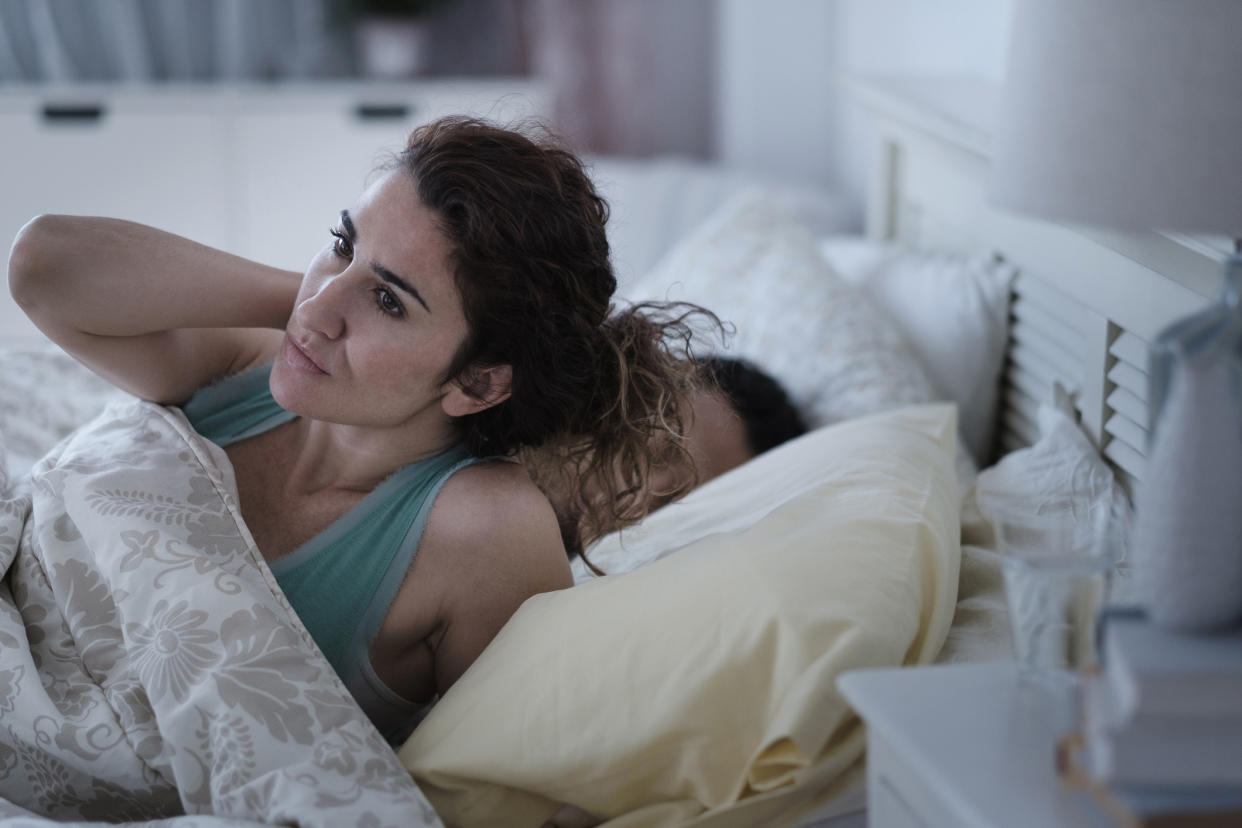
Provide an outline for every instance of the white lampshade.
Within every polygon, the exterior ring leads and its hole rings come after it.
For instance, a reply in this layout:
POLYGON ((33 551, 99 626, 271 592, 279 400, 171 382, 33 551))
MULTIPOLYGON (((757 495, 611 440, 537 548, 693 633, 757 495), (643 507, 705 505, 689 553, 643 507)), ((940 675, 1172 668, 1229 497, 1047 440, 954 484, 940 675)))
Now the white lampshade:
POLYGON ((1017 0, 1013 14, 1007 79, 992 178, 992 200, 999 205, 1047 218, 1079 221, 1117 229, 1185 231, 1242 237, 1242 0, 1017 0))

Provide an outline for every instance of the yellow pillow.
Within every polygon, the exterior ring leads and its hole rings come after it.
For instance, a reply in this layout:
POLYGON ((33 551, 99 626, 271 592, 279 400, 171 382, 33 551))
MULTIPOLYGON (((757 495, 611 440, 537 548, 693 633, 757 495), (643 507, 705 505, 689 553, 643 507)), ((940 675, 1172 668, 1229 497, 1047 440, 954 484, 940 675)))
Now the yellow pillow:
POLYGON ((642 526, 603 541, 596 550, 602 560, 630 545, 677 551, 647 566, 528 600, 404 745, 399 756, 447 823, 471 826, 539 826, 566 802, 599 818, 637 825, 674 825, 703 814, 742 810, 758 819, 756 797, 776 802, 812 783, 822 788, 858 759, 863 745, 857 722, 835 689, 834 678, 847 669, 928 662, 935 656, 952 621, 959 561, 959 499, 954 474, 955 408, 925 404, 825 427, 761 456, 650 516, 642 526))

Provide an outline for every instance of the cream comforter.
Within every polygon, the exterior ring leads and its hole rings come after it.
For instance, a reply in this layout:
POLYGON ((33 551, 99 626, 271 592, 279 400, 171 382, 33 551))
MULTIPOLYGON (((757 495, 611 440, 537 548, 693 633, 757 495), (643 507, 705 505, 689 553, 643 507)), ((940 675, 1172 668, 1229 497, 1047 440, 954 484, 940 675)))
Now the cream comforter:
POLYGON ((0 793, 0 818, 116 821, 176 817, 198 824, 269 823, 312 825, 440 825, 439 820, 394 755, 345 690, 280 593, 240 517, 229 465, 221 450, 197 436, 177 410, 134 401, 116 403, 37 462, 28 478, 9 480, 0 455, 0 793))

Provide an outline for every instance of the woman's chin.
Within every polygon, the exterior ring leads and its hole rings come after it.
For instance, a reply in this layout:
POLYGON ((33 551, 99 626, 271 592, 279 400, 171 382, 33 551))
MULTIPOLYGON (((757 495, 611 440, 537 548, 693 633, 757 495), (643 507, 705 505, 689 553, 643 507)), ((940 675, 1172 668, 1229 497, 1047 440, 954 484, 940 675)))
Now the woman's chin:
POLYGON ((309 413, 306 409, 307 396, 308 389, 301 387, 305 384, 298 382, 298 377, 278 360, 273 366, 269 379, 269 388, 273 398, 280 407, 293 413, 305 416, 309 413))

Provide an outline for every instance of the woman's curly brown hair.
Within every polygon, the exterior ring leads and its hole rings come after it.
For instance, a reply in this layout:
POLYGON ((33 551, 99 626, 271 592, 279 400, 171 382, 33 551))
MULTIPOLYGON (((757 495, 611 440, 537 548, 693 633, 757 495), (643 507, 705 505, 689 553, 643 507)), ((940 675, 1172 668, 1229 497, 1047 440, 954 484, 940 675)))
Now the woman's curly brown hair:
POLYGON ((610 302, 616 287, 605 229, 609 211, 578 158, 546 132, 534 137, 477 119, 450 116, 413 131, 398 163, 413 176, 421 201, 436 213, 451 246, 451 261, 470 331, 445 376, 480 397, 488 391, 477 386, 478 368, 512 365, 512 395, 504 402, 461 419, 467 448, 476 456, 519 455, 555 505, 570 552, 643 516, 651 495, 646 484, 652 468, 666 463, 694 467, 681 439, 688 418, 689 394, 695 373, 689 351, 697 319, 719 326, 712 314, 690 305, 643 304, 617 311, 610 302))

